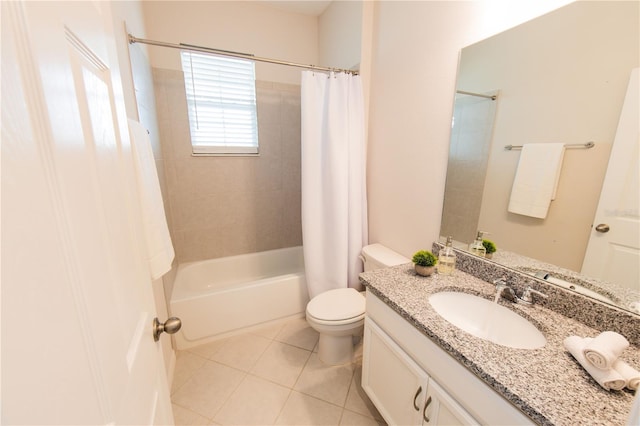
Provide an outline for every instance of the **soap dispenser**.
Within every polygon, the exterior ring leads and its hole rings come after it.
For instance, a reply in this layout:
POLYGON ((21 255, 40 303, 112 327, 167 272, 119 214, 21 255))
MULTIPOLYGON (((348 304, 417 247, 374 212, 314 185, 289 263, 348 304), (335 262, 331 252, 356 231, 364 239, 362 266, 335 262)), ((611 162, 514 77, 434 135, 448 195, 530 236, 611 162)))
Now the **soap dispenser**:
POLYGON ((452 237, 448 235, 445 247, 440 251, 438 259, 438 274, 448 275, 452 274, 455 269, 455 265, 456 255, 453 249, 452 244, 452 237))
POLYGON ((483 239, 484 231, 478 231, 477 234, 476 240, 471 243, 469 247, 469 251, 473 254, 474 254, 480 257, 485 257, 486 253, 486 250, 483 244, 483 239))

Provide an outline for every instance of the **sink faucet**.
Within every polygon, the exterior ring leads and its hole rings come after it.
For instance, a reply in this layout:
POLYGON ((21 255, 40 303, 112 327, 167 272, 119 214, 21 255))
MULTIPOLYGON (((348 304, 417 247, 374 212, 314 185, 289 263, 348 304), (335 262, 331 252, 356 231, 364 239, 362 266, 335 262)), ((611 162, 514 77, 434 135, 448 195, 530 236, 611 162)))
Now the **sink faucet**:
POLYGON ((519 303, 526 305, 533 305, 533 294, 543 298, 548 298, 547 295, 528 286, 527 286, 521 297, 518 296, 513 288, 509 286, 505 277, 503 277, 493 281, 493 284, 496 285, 496 293, 494 301, 497 303, 501 297, 504 297, 512 302, 519 303))
POLYGON ((547 295, 528 286, 523 293, 522 297, 520 299, 521 302, 526 305, 530 305, 533 304, 533 296, 534 294, 545 299, 549 297, 547 295))
POLYGON ((496 304, 506 291, 505 298, 513 302, 517 302, 518 298, 515 293, 515 291, 511 288, 507 282, 505 277, 503 277, 493 281, 493 284, 496 285, 496 295, 494 301, 496 304))

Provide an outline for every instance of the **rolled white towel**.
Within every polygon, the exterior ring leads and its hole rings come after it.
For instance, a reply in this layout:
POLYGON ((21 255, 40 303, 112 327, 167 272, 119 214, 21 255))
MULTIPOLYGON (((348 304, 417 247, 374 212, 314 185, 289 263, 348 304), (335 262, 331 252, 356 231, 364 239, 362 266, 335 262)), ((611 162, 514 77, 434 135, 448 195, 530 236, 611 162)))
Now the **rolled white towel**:
POLYGON ((640 386, 640 372, 621 359, 619 359, 613 364, 613 369, 620 373, 627 382, 626 386, 627 388, 636 391, 640 386))
POLYGON ((564 346, 574 357, 580 364, 594 379, 601 386, 607 390, 620 390, 624 388, 627 383, 623 376, 620 373, 613 369, 604 370, 596 368, 584 357, 583 352, 585 341, 584 339, 578 336, 569 336, 563 341, 564 346))
POLYGON ((586 359, 597 368, 604 370, 610 369, 621 354, 629 345, 628 339, 618 333, 611 331, 604 331, 596 337, 587 341, 583 350, 583 354, 586 359))

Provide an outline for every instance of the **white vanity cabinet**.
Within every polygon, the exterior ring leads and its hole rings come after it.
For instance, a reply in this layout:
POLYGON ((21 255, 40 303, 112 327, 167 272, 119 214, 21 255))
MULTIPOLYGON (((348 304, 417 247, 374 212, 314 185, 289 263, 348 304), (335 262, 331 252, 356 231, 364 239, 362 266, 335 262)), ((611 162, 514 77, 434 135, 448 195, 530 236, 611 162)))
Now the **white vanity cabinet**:
POLYGON ((373 294, 367 291, 363 360, 362 386, 387 423, 407 425, 471 425, 480 424, 503 425, 532 425, 532 421, 432 341, 373 294))
POLYGON ((428 382, 428 375, 371 320, 368 317, 365 321, 362 386, 387 423, 393 425, 416 425, 421 424, 423 410, 428 382))
POLYGON ((362 386, 389 425, 418 425, 422 424, 437 425, 467 425, 478 424, 475 420, 452 398, 381 329, 368 317, 365 324, 362 386))
POLYGON ((436 425, 478 425, 479 423, 454 399, 443 389, 439 386, 435 380, 431 379, 428 386, 427 399, 426 409, 424 413, 424 420, 423 424, 436 425))

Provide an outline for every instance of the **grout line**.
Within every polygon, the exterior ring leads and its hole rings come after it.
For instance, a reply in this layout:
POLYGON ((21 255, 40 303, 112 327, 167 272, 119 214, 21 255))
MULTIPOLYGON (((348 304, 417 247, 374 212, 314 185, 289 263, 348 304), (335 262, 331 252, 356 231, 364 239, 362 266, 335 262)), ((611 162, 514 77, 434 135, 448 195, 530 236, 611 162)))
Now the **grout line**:
POLYGON ((354 365, 354 368, 350 379, 348 388, 344 403, 343 408, 346 408, 346 406, 348 399, 349 395, 354 384, 354 377, 356 369, 355 365, 352 362, 352 365, 354 365))
MULTIPOLYGON (((172 398, 174 394, 178 393, 179 390, 183 387, 192 379, 196 372, 203 368, 206 363, 208 360, 205 358, 197 354, 189 353, 189 355, 193 355, 204 360, 204 362, 189 375, 183 382, 183 383, 176 387, 175 390, 169 388, 169 392, 170 398, 173 402, 172 398)), ((176 359, 176 364, 178 363, 178 359, 176 359)), ((173 382, 175 383, 175 374, 173 382)), ((172 386, 173 388, 173 383, 172 386)))
POLYGON ((310 351, 309 355, 307 358, 307 359, 303 365, 291 388, 293 390, 295 390, 295 387, 300 379, 301 376, 304 371, 309 363, 310 360, 314 352, 310 351))
POLYGON ((382 419, 380 419, 367 414, 364 414, 353 410, 347 409, 349 408, 344 408, 343 413, 347 411, 353 414, 367 418, 373 420, 378 424, 380 424, 381 421, 385 421, 382 419))
POLYGON ((351 389, 353 383, 353 379, 357 368, 356 364, 352 361, 351 364, 352 370, 351 374, 349 378, 349 384, 342 407, 344 408, 346 407, 347 399, 348 401, 349 392, 351 389))
MULTIPOLYGON (((202 414, 195 411, 189 408, 179 404, 172 401, 171 402, 172 404, 177 406, 184 410, 189 411, 189 412, 194 414, 207 420, 208 421, 212 421, 212 419, 210 419, 206 416, 202 415, 202 414)), ((174 415, 174 421, 175 419, 175 413, 174 415)))
POLYGON ((275 419, 274 423, 275 425, 278 421, 283 412, 285 407, 289 401, 293 392, 293 389, 289 388, 289 393, 285 401, 280 408, 280 409, 275 419))
POLYGON ((261 355, 252 368, 248 373, 252 376, 260 379, 265 380, 280 386, 293 390, 293 388, 297 382, 304 368, 309 360, 312 353, 308 350, 299 348, 298 347, 274 340, 265 351, 265 352, 274 344, 282 344, 300 350, 302 350, 308 353, 307 357, 298 374, 296 378, 291 386, 282 384, 277 382, 273 379, 261 376, 252 370, 257 364, 264 355, 264 353, 261 355))
MULTIPOLYGON (((314 349, 319 345, 317 341, 311 350, 278 339, 278 337, 285 328, 287 323, 293 324, 296 320, 284 323, 273 337, 269 337, 252 332, 243 333, 244 335, 259 338, 270 341, 269 343, 257 358, 250 368, 246 371, 191 351, 201 346, 198 346, 180 351, 204 360, 203 365, 194 370, 185 381, 185 382, 176 389, 172 396, 176 393, 188 382, 209 362, 221 365, 235 370, 241 372, 243 376, 225 399, 221 402, 220 407, 216 411, 211 418, 176 403, 172 400, 172 403, 210 421, 215 423, 215 418, 242 384, 249 376, 270 382, 274 384, 288 389, 289 393, 284 403, 281 407, 276 417, 276 421, 280 418, 286 405, 290 400, 294 392, 334 406, 341 409, 340 417, 338 423, 342 422, 345 411, 372 419, 377 422, 380 420, 375 417, 347 409, 346 406, 349 394, 354 386, 354 378, 359 365, 356 361, 352 360, 351 365, 351 372, 345 398, 341 405, 295 389, 307 367, 310 365, 311 357, 315 354, 314 349), (260 376, 251 371, 274 343, 275 342, 307 352, 307 357, 295 380, 291 386, 284 385, 267 378, 260 376)), ((229 339, 224 340, 228 340, 210 355, 213 357, 227 345, 229 339)), ((233 337, 244 336, 242 334, 233 337)))
POLYGON ((241 385, 246 379, 248 375, 248 373, 241 370, 237 370, 243 372, 244 376, 233 389, 220 405, 218 409, 213 416, 209 420, 214 423, 216 417, 225 406, 226 404, 235 393, 241 385))
POLYGON ((298 390, 292 389, 292 392, 295 392, 300 394, 306 397, 312 398, 335 407, 344 410, 344 407, 341 406, 332 402, 328 401, 316 396, 298 390))

